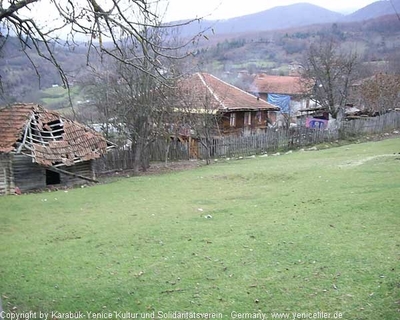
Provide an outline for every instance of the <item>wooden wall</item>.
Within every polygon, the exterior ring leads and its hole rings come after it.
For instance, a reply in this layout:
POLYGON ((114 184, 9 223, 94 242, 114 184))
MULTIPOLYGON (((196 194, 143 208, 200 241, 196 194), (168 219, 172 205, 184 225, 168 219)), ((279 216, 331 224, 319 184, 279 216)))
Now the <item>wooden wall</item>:
POLYGON ((46 188, 46 171, 44 167, 40 166, 36 163, 32 162, 32 158, 24 155, 16 154, 12 156, 12 164, 14 179, 15 186, 19 188, 23 192, 36 189, 41 189, 46 188))
POLYGON ((0 195, 3 194, 10 194, 14 193, 14 184, 12 172, 11 160, 9 155, 7 154, 0 154, 0 195))
POLYGON ((235 127, 230 127, 230 113, 223 114, 221 122, 221 129, 224 135, 234 135, 239 136, 244 135, 265 133, 265 131, 268 125, 268 118, 271 116, 276 116, 276 112, 270 112, 263 110, 260 111, 261 116, 261 120, 257 116, 259 111, 251 111, 251 124, 250 126, 244 123, 245 117, 245 111, 236 111, 236 123, 235 127))
MULTIPOLYGON (((90 178, 94 179, 95 177, 92 162, 93 164, 93 160, 82 162, 81 162, 69 167, 61 167, 60 169, 90 178)), ((70 186, 77 185, 81 185, 89 182, 80 178, 68 175, 61 174, 60 176, 61 180, 61 185, 70 186)))
MULTIPOLYGON (((14 194, 15 192, 14 186, 18 187, 23 192, 34 190, 38 190, 52 187, 69 186, 78 185, 87 183, 87 181, 77 177, 64 174, 60 174, 59 177, 60 183, 55 185, 48 185, 46 181, 46 175, 47 169, 33 162, 31 158, 20 154, 16 155, 8 154, 10 155, 1 155, 0 160, 0 194, 14 194)), ((84 176, 94 179, 95 177, 92 160, 88 161, 82 162, 70 167, 61 167, 60 169, 84 176)))

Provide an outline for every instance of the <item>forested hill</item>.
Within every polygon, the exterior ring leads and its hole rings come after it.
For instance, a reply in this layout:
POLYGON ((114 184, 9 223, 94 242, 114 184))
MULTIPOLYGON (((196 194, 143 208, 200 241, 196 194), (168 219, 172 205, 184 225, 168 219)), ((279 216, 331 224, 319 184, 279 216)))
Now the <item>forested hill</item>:
POLYGON ((309 3, 301 3, 284 6, 280 6, 253 14, 233 18, 224 20, 205 20, 185 26, 179 29, 181 36, 193 35, 199 32, 200 30, 213 29, 214 33, 223 35, 230 34, 246 33, 250 32, 275 30, 300 27, 310 25, 325 23, 359 22, 387 15, 400 14, 400 0, 382 1, 377 1, 348 15, 344 15, 309 3))
MULTIPOLYGON (((288 74, 297 63, 301 62, 310 44, 324 34, 332 34, 340 41, 341 46, 356 50, 362 60, 371 65, 379 66, 389 57, 397 54, 400 46, 400 18, 395 14, 358 22, 331 22, 266 31, 259 30, 239 33, 230 33, 222 34, 216 30, 215 34, 211 34, 196 47, 188 48, 194 52, 195 60, 190 63, 194 70, 181 70, 187 72, 202 70, 209 72, 226 79, 232 83, 240 85, 237 75, 241 72, 253 73, 262 72, 273 74, 288 74)), ((51 64, 42 59, 34 52, 30 52, 30 57, 35 64, 40 75, 39 79, 34 68, 29 60, 21 51, 16 38, 9 38, 0 51, 0 74, 5 95, 8 101, 35 102, 47 103, 48 100, 43 100, 43 92, 39 89, 44 89, 61 84, 58 72, 51 64)), ((61 46, 55 46, 57 58, 69 77, 72 83, 81 78, 87 71, 86 67, 87 47, 83 46, 74 50, 61 46)), ((52 97, 55 102, 51 107, 61 107, 63 103, 61 90, 57 90, 57 97, 52 97)), ((270 13, 262 12, 258 14, 237 18, 237 25, 252 17, 264 17, 270 13)), ((299 4, 290 8, 305 8, 306 4, 299 4)), ((287 10, 287 7, 277 7, 275 12, 282 10, 287 10)), ((318 11, 322 8, 310 6, 318 11)), ((396 5, 400 0, 393 0, 396 5)), ((387 5, 386 1, 379 1, 387 5)))
POLYGON ((184 27, 180 28, 180 32, 181 36, 186 36, 198 33, 200 30, 211 29, 217 34, 232 34, 282 29, 298 27, 308 25, 323 23, 336 22, 345 16, 342 14, 328 10, 318 6, 306 3, 301 3, 292 5, 276 7, 257 13, 229 19, 225 20, 204 20, 199 23, 193 23, 184 27))
POLYGON ((365 7, 360 9, 353 13, 344 17, 342 20, 344 22, 350 22, 367 20, 387 15, 400 14, 400 0, 393 0, 389 1, 378 1, 371 4, 365 7))

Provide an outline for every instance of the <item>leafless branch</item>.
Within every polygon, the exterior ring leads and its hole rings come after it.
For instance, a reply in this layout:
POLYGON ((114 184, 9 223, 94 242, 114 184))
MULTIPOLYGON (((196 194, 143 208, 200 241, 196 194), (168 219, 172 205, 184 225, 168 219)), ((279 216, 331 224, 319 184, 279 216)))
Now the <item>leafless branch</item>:
MULTIPOLYGON (((163 78, 163 61, 174 59, 182 59, 190 55, 190 52, 182 52, 184 47, 198 39, 202 32, 178 45, 169 45, 157 40, 157 37, 147 37, 156 30, 169 30, 201 20, 195 19, 175 25, 161 24, 160 20, 154 9, 147 0, 135 0, 100 2, 96 0, 49 0, 52 6, 49 10, 58 20, 58 25, 42 27, 35 18, 26 18, 22 16, 21 9, 29 8, 38 4, 40 0, 17 0, 9 2, 0 1, 0 21, 9 31, 7 35, 19 37, 22 50, 32 49, 42 58, 51 63, 56 68, 65 87, 69 89, 68 78, 59 62, 51 45, 59 40, 54 38, 55 32, 69 28, 69 38, 66 45, 76 45, 76 35, 82 35, 88 37, 87 60, 87 65, 91 65, 92 53, 98 53, 100 57, 107 56, 127 66, 136 68, 142 72, 148 72, 147 68, 143 67, 143 63, 150 64, 155 67, 150 74, 159 80, 163 78), (121 44, 121 39, 129 39, 131 47, 137 46, 137 51, 133 57, 125 57, 121 44)), ((36 74, 39 69, 35 68, 36 74)))

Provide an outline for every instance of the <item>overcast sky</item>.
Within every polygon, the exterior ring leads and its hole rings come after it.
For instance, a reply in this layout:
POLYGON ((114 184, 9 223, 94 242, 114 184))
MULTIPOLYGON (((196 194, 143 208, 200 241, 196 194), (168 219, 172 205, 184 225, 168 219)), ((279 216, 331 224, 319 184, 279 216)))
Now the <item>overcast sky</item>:
MULTIPOLYGON (((241 16, 263 11, 274 7, 307 2, 338 12, 344 12, 349 13, 366 6, 378 0, 304 0, 300 1, 290 0, 148 0, 151 3, 158 3, 158 14, 163 22, 173 21, 186 19, 201 18, 218 20, 241 16)), ((48 26, 52 28, 56 25, 60 25, 58 15, 54 16, 49 9, 53 7, 48 3, 52 0, 43 0, 30 7, 31 11, 23 10, 24 14, 29 17, 34 16, 39 22, 40 26, 48 26)), ((57 33, 64 39, 69 30, 63 29, 57 33)), ((111 0, 100 0, 102 3, 109 4, 111 0)))
POLYGON ((354 11, 378 0, 305 0, 301 1, 285 0, 161 0, 169 3, 164 20, 167 21, 172 21, 191 18, 206 16, 206 19, 225 19, 254 13, 269 9, 278 6, 283 6, 291 4, 308 2, 337 12, 349 12, 354 11))

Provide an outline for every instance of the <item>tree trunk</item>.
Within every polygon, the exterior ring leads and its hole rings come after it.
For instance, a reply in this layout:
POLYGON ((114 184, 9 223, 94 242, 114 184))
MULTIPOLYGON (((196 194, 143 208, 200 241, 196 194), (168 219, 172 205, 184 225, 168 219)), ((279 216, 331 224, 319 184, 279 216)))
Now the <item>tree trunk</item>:
POLYGON ((141 161, 141 166, 143 171, 146 172, 147 170, 150 166, 149 161, 150 163, 148 148, 147 150, 147 146, 144 145, 143 147, 141 161))
POLYGON ((168 165, 168 159, 170 148, 170 144, 171 144, 170 140, 167 140, 166 144, 165 153, 165 167, 169 166, 168 165))
POLYGON ((210 144, 208 139, 206 139, 204 140, 200 138, 200 140, 202 144, 206 150, 206 163, 207 165, 211 164, 211 144, 210 144))
POLYGON ((141 147, 139 141, 138 141, 134 148, 134 159, 133 170, 133 174, 136 175, 139 173, 139 169, 141 164, 141 151, 142 153, 141 147))

